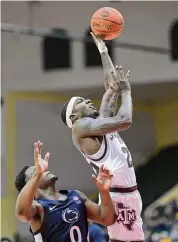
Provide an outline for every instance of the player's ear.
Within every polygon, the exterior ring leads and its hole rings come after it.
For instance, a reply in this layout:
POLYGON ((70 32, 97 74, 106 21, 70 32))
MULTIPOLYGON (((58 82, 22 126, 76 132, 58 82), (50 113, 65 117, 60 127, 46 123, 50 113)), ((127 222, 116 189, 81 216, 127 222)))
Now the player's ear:
POLYGON ((72 123, 76 121, 78 116, 76 115, 78 114, 71 114, 69 118, 71 119, 72 123))

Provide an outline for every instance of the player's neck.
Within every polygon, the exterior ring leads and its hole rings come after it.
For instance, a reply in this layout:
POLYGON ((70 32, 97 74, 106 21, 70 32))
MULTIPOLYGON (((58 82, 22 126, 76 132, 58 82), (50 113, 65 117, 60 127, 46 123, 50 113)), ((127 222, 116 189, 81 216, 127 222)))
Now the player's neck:
POLYGON ((40 189, 40 197, 41 197, 52 200, 58 200, 60 196, 60 195, 58 191, 55 187, 56 186, 51 186, 45 189, 40 189))

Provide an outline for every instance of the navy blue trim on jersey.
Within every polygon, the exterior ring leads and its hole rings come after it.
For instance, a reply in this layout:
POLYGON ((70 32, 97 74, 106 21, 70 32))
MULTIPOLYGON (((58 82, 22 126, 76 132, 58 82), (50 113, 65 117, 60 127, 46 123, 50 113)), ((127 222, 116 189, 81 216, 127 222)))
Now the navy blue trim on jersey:
POLYGON ((108 149, 107 144, 106 136, 105 135, 103 136, 104 138, 105 149, 103 154, 100 158, 96 159, 94 159, 89 157, 88 158, 86 154, 86 157, 93 161, 98 161, 102 160, 105 156, 107 152, 107 147, 108 149))

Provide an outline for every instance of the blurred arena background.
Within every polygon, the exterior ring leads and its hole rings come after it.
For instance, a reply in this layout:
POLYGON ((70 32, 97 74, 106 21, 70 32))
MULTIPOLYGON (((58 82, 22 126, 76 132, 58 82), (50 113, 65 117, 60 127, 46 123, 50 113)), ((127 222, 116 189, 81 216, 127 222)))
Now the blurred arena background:
POLYGON ((178 2, 126 2, 122 1, 78 2, 43 2, 39 1, 27 2, 9 2, 3 1, 1 5, 2 20, 1 25, 2 96, 1 101, 2 123, 1 184, 1 241, 8 241, 7 238, 15 242, 32 241, 28 226, 15 219, 14 210, 17 193, 14 188, 14 180, 17 172, 26 164, 33 164, 33 142, 40 139, 44 144, 44 150, 51 152, 50 170, 59 176, 59 188, 76 188, 88 194, 92 199, 96 199, 96 192, 91 177, 92 171, 72 144, 70 131, 63 124, 60 119, 60 110, 64 102, 73 95, 80 95, 92 98, 98 106, 103 93, 103 75, 100 58, 97 48, 88 36, 90 19, 94 11, 101 7, 109 6, 120 10, 125 20, 125 28, 121 36, 114 41, 109 41, 109 49, 114 63, 123 65, 125 70, 131 69, 131 76, 132 94, 134 106, 133 126, 121 134, 130 149, 136 169, 137 180, 143 201, 143 213, 146 242, 178 241, 178 83, 178 2))

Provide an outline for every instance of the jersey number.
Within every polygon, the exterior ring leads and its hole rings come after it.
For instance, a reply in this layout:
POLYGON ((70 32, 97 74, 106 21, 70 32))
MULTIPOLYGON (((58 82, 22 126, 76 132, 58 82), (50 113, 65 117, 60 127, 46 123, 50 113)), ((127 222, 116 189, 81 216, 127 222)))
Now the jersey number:
POLYGON ((128 165, 129 168, 133 167, 132 161, 130 153, 126 147, 121 147, 123 153, 127 155, 127 159, 126 157, 128 165))
MULTIPOLYGON (((128 165, 129 168, 133 167, 132 161, 130 153, 126 147, 121 147, 122 152, 127 155, 127 159, 126 157, 128 165)), ((93 163, 91 162, 90 161, 90 165, 98 176, 99 173, 99 167, 93 163)))
POLYGON ((71 242, 82 242, 82 239, 81 232, 78 226, 72 226, 70 230, 70 236, 71 242), (74 235, 74 231, 76 231, 77 236, 77 240, 75 240, 74 235))

